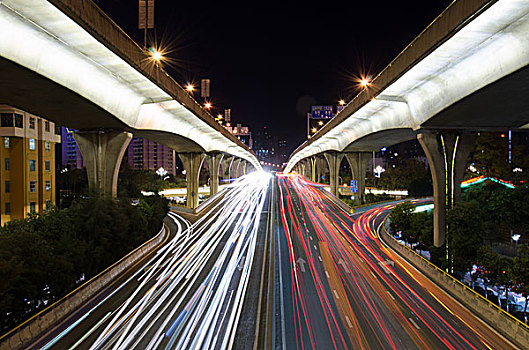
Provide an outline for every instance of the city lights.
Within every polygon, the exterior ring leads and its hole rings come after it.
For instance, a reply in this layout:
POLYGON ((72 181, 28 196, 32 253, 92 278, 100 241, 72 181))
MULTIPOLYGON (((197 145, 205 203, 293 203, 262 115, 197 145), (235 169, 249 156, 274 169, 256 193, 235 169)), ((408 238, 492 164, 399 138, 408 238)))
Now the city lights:
POLYGON ((205 108, 208 109, 212 108, 212 104, 210 102, 206 102, 204 105, 205 108))
POLYGON ((316 133, 317 129, 315 127, 310 130, 314 133, 316 133))
POLYGON ((151 59, 157 63, 164 59, 162 52, 153 47, 150 47, 148 51, 149 51, 151 55, 151 59))
POLYGON ((188 92, 192 92, 195 91, 195 87, 193 85, 189 84, 186 85, 186 89, 188 92))
POLYGON ((367 88, 370 84, 369 77, 367 78, 363 78, 360 80, 360 84, 363 88, 367 88))
POLYGON ((345 100, 341 99, 338 101, 339 105, 343 106, 344 104, 345 106, 345 100))
POLYGON ((323 125, 323 121, 319 121, 318 124, 318 125, 322 126, 323 125))

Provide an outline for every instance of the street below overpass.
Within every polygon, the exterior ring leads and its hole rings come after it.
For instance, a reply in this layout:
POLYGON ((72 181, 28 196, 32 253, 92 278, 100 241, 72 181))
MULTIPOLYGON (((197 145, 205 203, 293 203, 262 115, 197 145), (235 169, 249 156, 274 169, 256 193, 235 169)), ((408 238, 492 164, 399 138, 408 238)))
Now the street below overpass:
POLYGON ((193 225, 175 213, 170 214, 171 234, 164 245, 48 332, 42 335, 31 347, 42 349, 182 349, 193 348, 216 349, 232 348, 239 349, 295 349, 300 348, 335 349, 509 349, 514 347, 383 244, 378 237, 378 231, 395 203, 374 205, 352 215, 332 196, 320 186, 297 175, 278 174, 273 178, 263 173, 251 173, 228 187, 193 225))
POLYGON ((266 334, 261 344, 267 348, 370 349, 508 349, 514 347, 383 244, 377 236, 377 232, 394 204, 382 204, 351 216, 335 199, 319 186, 297 175, 278 174, 277 185, 272 188, 273 264, 272 279, 273 297, 269 299, 271 314, 266 334))

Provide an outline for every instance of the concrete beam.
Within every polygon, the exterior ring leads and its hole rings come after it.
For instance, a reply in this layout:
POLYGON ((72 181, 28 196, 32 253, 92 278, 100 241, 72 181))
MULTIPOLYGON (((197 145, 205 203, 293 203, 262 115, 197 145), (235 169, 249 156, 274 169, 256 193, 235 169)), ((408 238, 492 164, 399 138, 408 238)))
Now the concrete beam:
POLYGON ((363 204, 365 201, 365 179, 367 170, 372 154, 371 152, 353 152, 344 154, 350 166, 353 179, 358 181, 358 192, 355 196, 355 202, 358 204, 363 204))
POLYGON ((125 152, 132 138, 132 134, 127 132, 119 131, 110 131, 99 130, 95 131, 80 131, 72 134, 81 152, 86 166, 90 191, 100 196, 104 197, 117 198, 117 185, 119 169, 125 152))
POLYGON ((329 167, 330 173, 330 193, 334 195, 334 196, 338 196, 339 174, 339 170, 341 161, 343 157, 343 153, 337 152, 324 152, 324 156, 327 161, 329 167))
POLYGON ((449 132, 424 133, 420 133, 417 137, 427 157, 433 181, 434 203, 434 246, 439 247, 445 243, 446 237, 446 213, 448 209, 452 208, 455 202, 460 199, 461 191, 460 184, 463 179, 466 162, 468 155, 472 151, 476 137, 476 133, 461 133, 447 131, 449 132))
POLYGON ((198 199, 199 177, 200 171, 203 161, 205 157, 205 153, 179 153, 178 155, 181 160, 186 171, 187 193, 187 198, 186 205, 188 208, 195 209, 198 205, 198 199))

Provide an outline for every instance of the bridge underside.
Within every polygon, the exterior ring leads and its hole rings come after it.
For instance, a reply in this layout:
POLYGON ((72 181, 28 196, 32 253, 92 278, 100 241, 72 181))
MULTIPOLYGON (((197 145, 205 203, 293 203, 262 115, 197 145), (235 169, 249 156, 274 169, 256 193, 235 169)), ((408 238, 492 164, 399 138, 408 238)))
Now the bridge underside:
POLYGON ((74 92, 33 71, 4 58, 0 58, 0 103, 4 103, 21 109, 72 129, 83 130, 103 129, 108 130, 121 130, 131 132, 135 136, 147 138, 165 145, 173 149, 177 152, 204 152, 203 148, 193 141, 184 137, 167 132, 148 130, 134 130, 100 107, 74 92))
POLYGON ((528 125, 529 121, 529 65, 475 92, 440 112, 421 125, 421 128, 430 129, 461 129, 469 131, 504 130, 508 128, 517 129, 528 125))

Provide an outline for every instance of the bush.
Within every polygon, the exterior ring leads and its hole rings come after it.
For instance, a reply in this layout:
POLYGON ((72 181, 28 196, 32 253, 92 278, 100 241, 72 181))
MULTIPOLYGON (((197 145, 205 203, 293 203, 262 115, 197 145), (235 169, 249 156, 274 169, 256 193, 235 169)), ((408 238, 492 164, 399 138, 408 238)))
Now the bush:
POLYGON ((9 222, 0 231, 0 315, 0 326, 2 331, 8 330, 61 297, 81 283, 100 272, 157 233, 167 212, 167 200, 157 196, 141 199, 139 206, 133 206, 124 201, 118 202, 96 198, 74 201, 68 209, 53 209, 40 216, 35 215, 26 219, 9 222))

